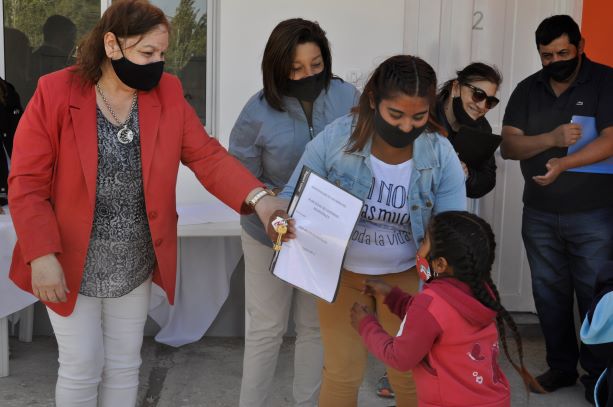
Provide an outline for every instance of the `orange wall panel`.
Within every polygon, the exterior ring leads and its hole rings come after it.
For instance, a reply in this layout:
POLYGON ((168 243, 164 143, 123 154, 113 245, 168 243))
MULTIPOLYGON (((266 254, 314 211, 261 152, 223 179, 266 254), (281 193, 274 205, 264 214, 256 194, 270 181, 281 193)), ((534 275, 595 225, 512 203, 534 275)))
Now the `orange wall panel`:
POLYGON ((581 31, 586 42, 585 47, 585 51, 589 58, 594 61, 608 65, 613 67, 613 24, 611 20, 613 13, 613 1, 609 0, 584 0, 583 5, 581 31))

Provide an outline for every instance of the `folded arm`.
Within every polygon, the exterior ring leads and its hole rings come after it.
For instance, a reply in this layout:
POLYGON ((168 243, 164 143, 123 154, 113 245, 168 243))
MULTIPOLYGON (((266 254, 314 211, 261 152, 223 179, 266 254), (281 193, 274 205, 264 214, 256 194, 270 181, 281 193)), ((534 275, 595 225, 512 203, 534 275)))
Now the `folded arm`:
POLYGON ((613 126, 605 128, 601 131, 599 136, 580 150, 566 156, 560 159, 565 169, 570 169, 595 163, 606 159, 613 156, 613 126))
POLYGON ((494 155, 479 167, 468 167, 469 174, 466 183, 467 196, 470 198, 479 198, 485 195, 495 187, 496 181, 496 165, 494 155))

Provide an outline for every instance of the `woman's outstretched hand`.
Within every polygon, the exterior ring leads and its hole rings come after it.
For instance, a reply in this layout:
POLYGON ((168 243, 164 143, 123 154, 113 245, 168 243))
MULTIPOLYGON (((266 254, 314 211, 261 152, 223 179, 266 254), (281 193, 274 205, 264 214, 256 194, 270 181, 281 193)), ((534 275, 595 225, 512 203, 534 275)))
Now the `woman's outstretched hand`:
POLYGON ((385 297, 389 294, 393 287, 380 279, 370 278, 364 281, 365 285, 364 288, 363 293, 374 297, 377 296, 385 297))
MULTIPOLYGON (((268 220, 265 224, 268 237, 274 242, 277 242, 278 238, 278 234, 273 225, 273 224, 277 218, 281 218, 286 222, 287 226, 287 231, 283 234, 282 238, 282 242, 286 242, 296 237, 296 233, 295 220, 291 219, 289 215, 285 209, 276 209, 270 216, 268 220)), ((287 201, 284 201, 286 204, 287 207, 287 201)))

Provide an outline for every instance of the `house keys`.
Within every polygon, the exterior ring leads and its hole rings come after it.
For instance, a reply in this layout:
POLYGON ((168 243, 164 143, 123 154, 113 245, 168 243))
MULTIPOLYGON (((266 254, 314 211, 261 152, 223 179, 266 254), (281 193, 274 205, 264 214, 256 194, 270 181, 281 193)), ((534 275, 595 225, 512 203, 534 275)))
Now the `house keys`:
POLYGON ((284 233, 287 233, 288 228, 287 225, 288 225, 287 220, 281 217, 277 216, 272 223, 273 228, 278 234, 276 242, 273 243, 273 250, 277 251, 281 250, 281 245, 284 233))

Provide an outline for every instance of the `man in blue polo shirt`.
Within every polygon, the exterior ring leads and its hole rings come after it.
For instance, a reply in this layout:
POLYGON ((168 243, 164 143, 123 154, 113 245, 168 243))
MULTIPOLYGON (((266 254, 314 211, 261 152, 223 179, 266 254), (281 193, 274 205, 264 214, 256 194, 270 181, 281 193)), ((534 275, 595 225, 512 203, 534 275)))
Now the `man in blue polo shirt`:
POLYGON ((544 68, 518 83, 508 103, 503 121, 501 153, 505 159, 519 160, 524 180, 522 234, 531 270, 534 299, 545 339, 549 370, 536 378, 547 391, 576 384, 578 360, 587 374, 580 378, 586 389, 586 398, 593 403, 593 388, 596 380, 604 368, 604 363, 577 342, 573 311, 575 293, 582 321, 591 304, 596 273, 603 263, 613 259, 613 174, 567 171, 613 157, 613 69, 589 60, 583 52, 585 42, 576 23, 567 15, 556 15, 543 20, 535 32, 537 48, 544 68), (574 116, 585 116, 593 118, 598 136, 579 151, 569 153, 569 148, 584 136, 582 126, 571 122, 574 116))

